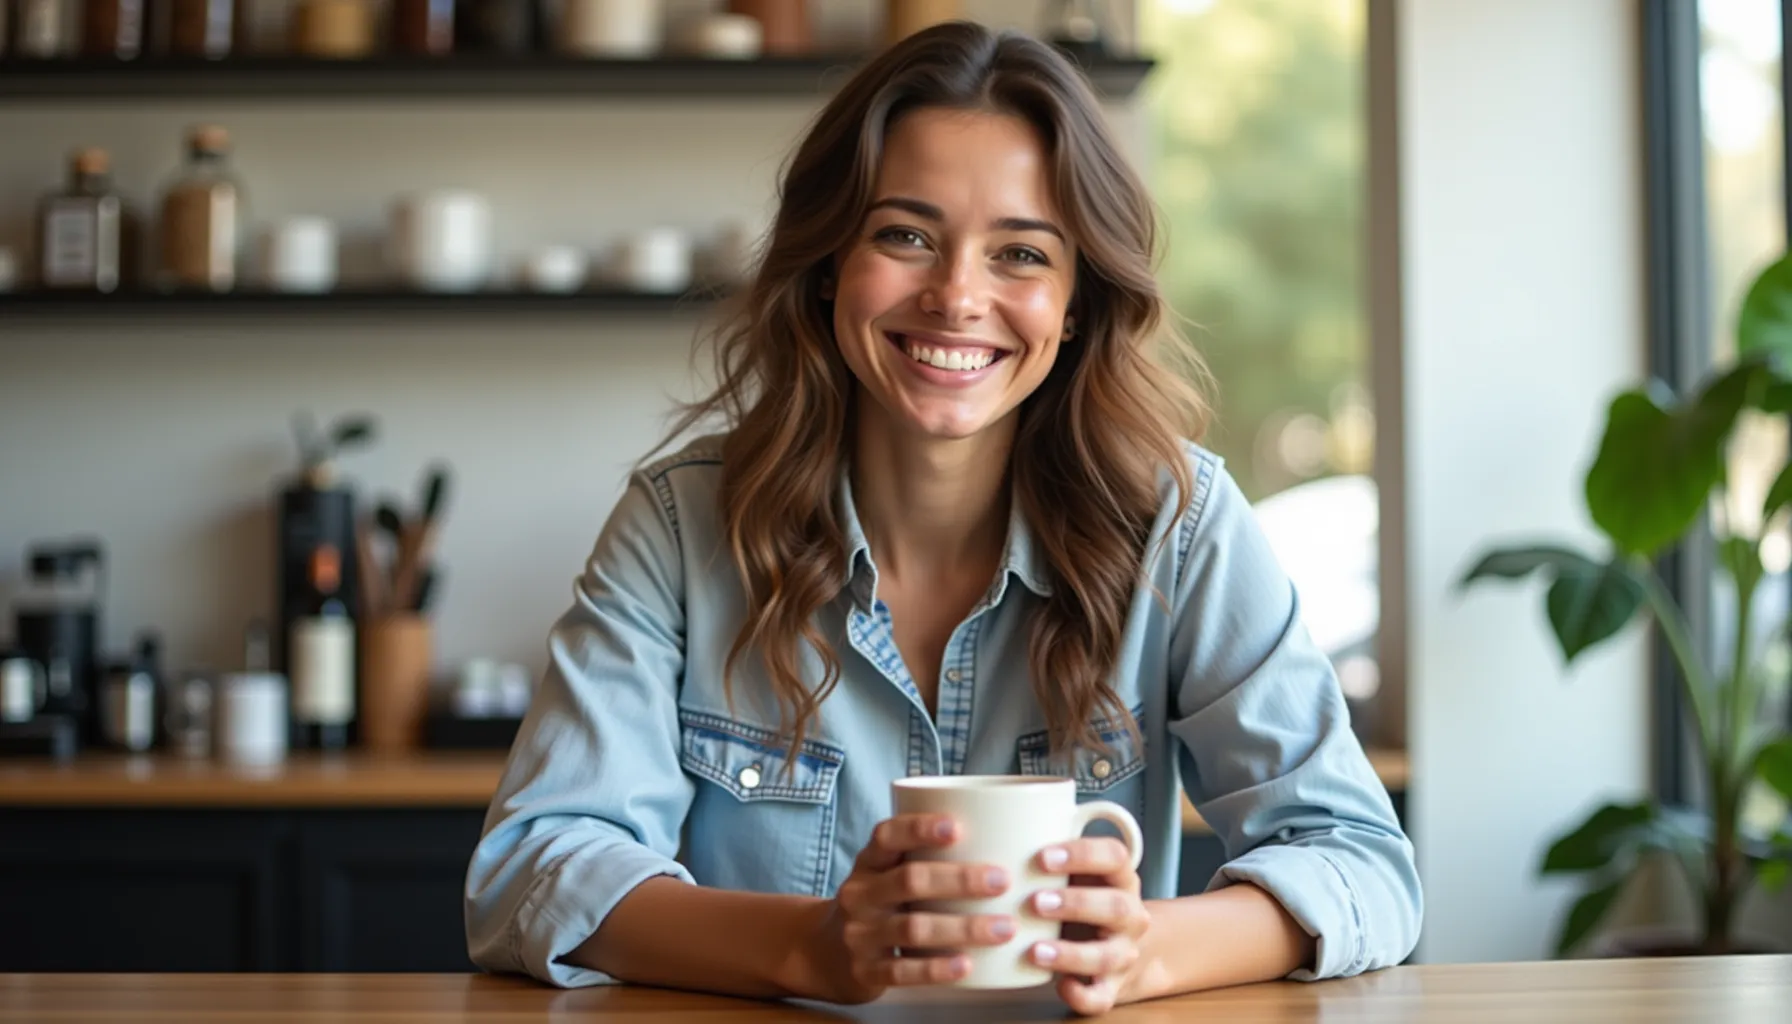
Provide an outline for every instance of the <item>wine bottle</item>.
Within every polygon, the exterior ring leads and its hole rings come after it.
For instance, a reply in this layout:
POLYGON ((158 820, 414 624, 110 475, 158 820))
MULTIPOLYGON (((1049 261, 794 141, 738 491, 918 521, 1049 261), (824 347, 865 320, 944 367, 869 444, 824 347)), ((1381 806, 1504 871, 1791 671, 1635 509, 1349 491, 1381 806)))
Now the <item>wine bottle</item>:
POLYGON ((355 628, 341 595, 341 553, 332 545, 322 544, 313 551, 309 566, 310 588, 300 614, 292 620, 289 639, 289 665, 296 747, 340 751, 351 743, 356 714, 355 628))

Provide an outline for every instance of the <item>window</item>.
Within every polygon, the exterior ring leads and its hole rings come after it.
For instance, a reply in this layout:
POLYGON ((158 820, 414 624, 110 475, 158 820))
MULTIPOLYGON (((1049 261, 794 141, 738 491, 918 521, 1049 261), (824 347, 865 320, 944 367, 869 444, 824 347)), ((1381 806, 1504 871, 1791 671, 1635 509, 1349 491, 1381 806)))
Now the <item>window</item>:
MULTIPOLYGON (((1786 217, 1782 192, 1784 120, 1780 84, 1782 34, 1780 0, 1699 0, 1699 84, 1710 304, 1710 348, 1715 365, 1725 365, 1735 356, 1735 317, 1748 287, 1763 268, 1786 250, 1786 217)), ((1731 507, 1720 511, 1751 531, 1760 528, 1758 512, 1770 484, 1787 461, 1787 425, 1784 419, 1753 415, 1740 425, 1730 456, 1731 507)), ((1763 561, 1772 581, 1763 587, 1753 632, 1760 643, 1779 630, 1787 617, 1787 597, 1792 595, 1792 534, 1783 522, 1773 524, 1763 543, 1763 561)), ((1735 614, 1734 593, 1720 584, 1712 589, 1714 636, 1727 635, 1735 614)))
POLYGON ((1169 239, 1160 279, 1185 333, 1217 379, 1218 416, 1205 444, 1226 459, 1298 589, 1308 627, 1336 664, 1360 736, 1375 743, 1378 499, 1372 471, 1374 418, 1370 395, 1363 224, 1366 129, 1363 110, 1365 8, 1361 0, 1142 0, 1140 34, 1159 63, 1144 94, 1150 149, 1146 165, 1169 239))

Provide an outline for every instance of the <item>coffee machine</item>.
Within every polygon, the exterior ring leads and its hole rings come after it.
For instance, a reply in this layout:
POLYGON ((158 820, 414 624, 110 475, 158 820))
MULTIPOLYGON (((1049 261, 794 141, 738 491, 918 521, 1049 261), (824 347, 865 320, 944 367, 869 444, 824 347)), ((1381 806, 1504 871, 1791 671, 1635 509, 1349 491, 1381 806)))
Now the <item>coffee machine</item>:
POLYGON ((39 714, 61 716, 73 720, 82 739, 91 742, 98 736, 97 698, 100 670, 99 652, 104 583, 104 554, 99 541, 88 539, 32 545, 27 552, 27 575, 24 589, 15 602, 15 644, 24 655, 44 667, 46 697, 39 714))

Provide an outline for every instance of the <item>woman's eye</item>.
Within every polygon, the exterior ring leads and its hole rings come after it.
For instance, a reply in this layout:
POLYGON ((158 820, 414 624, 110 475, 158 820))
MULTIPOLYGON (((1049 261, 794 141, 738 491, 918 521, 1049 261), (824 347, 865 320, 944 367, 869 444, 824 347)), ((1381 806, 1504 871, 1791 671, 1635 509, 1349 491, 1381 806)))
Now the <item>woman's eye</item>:
POLYGON ((1050 265, 1044 254, 1037 250, 1029 247, 1014 247, 1005 251, 1004 256, 1010 261, 1025 264, 1050 265))
POLYGON ((925 244, 925 240, 920 233, 908 228, 888 228, 877 233, 875 238, 880 241, 885 241, 904 246, 917 246, 925 244))

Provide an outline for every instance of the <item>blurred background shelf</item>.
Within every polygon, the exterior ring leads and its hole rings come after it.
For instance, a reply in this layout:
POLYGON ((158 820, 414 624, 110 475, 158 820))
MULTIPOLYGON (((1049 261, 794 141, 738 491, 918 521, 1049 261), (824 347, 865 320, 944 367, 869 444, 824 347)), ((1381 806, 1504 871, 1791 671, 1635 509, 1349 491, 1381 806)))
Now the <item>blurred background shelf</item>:
MULTIPOLYGON (((714 99, 817 95, 836 89, 865 56, 844 54, 728 60, 693 57, 669 57, 637 60, 576 58, 552 54, 520 56, 465 54, 446 57, 380 56, 356 61, 274 56, 212 60, 158 56, 129 61, 94 58, 48 60, 0 59, 0 103, 23 99, 81 99, 246 98, 307 100, 430 97, 599 97, 638 98, 699 97, 714 99)), ((1131 96, 1155 64, 1148 58, 1110 57, 1088 61, 1087 70, 1098 91, 1111 100, 1131 96)))
POLYGON ((597 314, 668 314, 706 311, 717 297, 712 291, 665 294, 610 290, 591 290, 572 293, 503 292, 431 293, 400 290, 349 290, 319 294, 244 291, 218 294, 133 292, 106 294, 65 294, 45 292, 0 293, 0 317, 54 315, 58 317, 117 314, 173 314, 186 315, 344 313, 361 312, 525 313, 562 311, 597 314))

